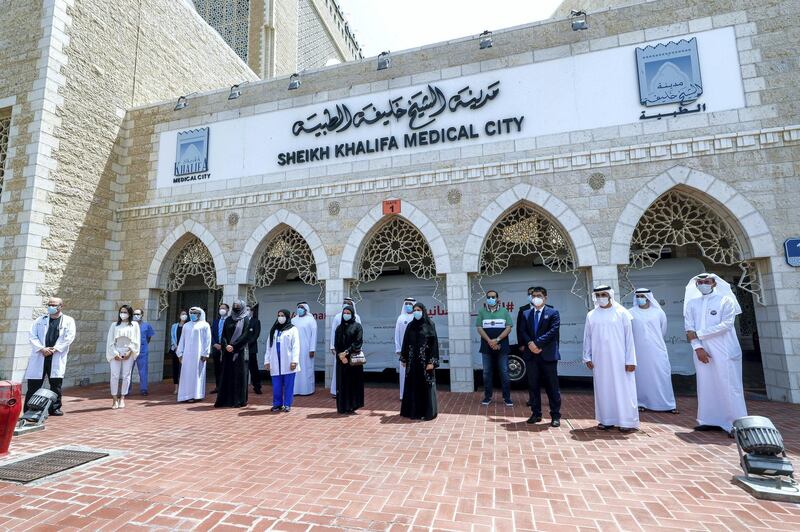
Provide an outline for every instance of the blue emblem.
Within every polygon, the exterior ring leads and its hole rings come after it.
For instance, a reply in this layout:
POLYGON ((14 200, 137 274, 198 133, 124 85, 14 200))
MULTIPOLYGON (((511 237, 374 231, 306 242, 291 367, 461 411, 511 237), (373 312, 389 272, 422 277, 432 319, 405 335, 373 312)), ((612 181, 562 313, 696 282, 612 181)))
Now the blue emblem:
POLYGON ((643 48, 636 48, 636 54, 640 95, 640 100, 643 105, 650 106, 676 103, 683 104, 697 100, 703 92, 698 55, 696 37, 692 39, 647 46, 643 48))
POLYGON ((209 128, 207 127, 187 131, 179 132, 177 137, 176 158, 174 174, 176 176, 208 172, 208 154, 209 128))
POLYGON ((784 244, 786 261, 791 266, 796 267, 800 266, 800 238, 787 239, 784 244))

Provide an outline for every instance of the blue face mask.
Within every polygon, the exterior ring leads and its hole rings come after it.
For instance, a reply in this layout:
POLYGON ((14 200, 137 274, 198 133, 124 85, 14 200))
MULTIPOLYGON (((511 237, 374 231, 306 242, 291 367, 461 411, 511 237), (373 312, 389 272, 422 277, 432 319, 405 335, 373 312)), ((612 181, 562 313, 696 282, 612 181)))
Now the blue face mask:
POLYGON ((643 298, 637 297, 636 300, 636 302, 639 307, 643 307, 646 306, 648 301, 647 298, 643 298))
POLYGON ((298 307, 297 310, 297 314, 299 317, 303 317, 306 313, 306 311, 304 307, 298 307))
POLYGON ((58 311, 58 307, 56 306, 48 306, 47 310, 48 314, 52 315, 57 313, 58 311))
POLYGON ((405 312, 408 313, 412 313, 413 311, 413 306, 409 304, 406 304, 404 307, 405 312))
POLYGON ((198 320, 199 316, 195 314, 190 314, 189 316, 191 321, 194 322, 195 322, 198 320))
POLYGON ((418 310, 413 312, 413 316, 415 320, 419 320, 422 319, 423 314, 422 311, 418 310))
POLYGON ((496 305, 497 303, 497 299, 493 297, 489 298, 488 296, 486 300, 487 305, 491 307, 496 305))
POLYGON ((345 321, 349 321, 352 319, 352 315, 348 313, 342 315, 342 319, 345 321))

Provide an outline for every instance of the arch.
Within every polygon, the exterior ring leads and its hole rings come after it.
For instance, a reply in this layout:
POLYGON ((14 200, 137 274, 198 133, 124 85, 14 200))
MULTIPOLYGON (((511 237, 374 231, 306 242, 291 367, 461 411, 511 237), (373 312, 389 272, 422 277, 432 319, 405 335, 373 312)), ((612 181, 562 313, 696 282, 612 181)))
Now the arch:
POLYGON ((635 228, 646 211, 653 203, 669 190, 678 187, 698 193, 709 203, 715 206, 718 214, 728 221, 734 230, 740 233, 742 249, 747 259, 773 256, 777 253, 774 239, 764 218, 746 198, 732 187, 723 181, 706 173, 683 166, 676 166, 652 179, 634 195, 623 210, 613 232, 610 259, 610 264, 629 264, 631 242, 635 228))
MULTIPOLYGON (((437 274, 446 274, 451 272, 450 257, 444 239, 436 226, 423 211, 403 199, 401 212, 396 215, 406 220, 421 233, 427 242, 434 257, 437 274)), ((383 205, 379 204, 370 210, 359 222, 350 235, 342 253, 339 271, 340 277, 344 279, 355 279, 355 262, 361 247, 375 228, 379 226, 386 217, 383 213, 383 205)))
POLYGON ((175 228, 171 232, 162 242, 152 259, 147 278, 147 287, 153 289, 165 288, 161 285, 161 275, 165 261, 176 244, 188 235, 195 235, 206 247, 212 256, 216 272, 216 283, 222 288, 228 281, 228 272, 221 247, 213 234, 200 223, 188 218, 175 228))
POLYGON ((492 229, 505 213, 522 202, 529 203, 544 211, 561 227, 574 248, 577 268, 593 266, 599 264, 594 243, 588 230, 572 209, 554 195, 537 187, 526 184, 519 184, 501 194, 486 207, 474 223, 465 243, 463 259, 463 272, 477 273, 480 268, 480 254, 485 240, 492 229))
POLYGON ((299 216, 284 209, 280 210, 266 218, 253 232, 246 242, 240 254, 235 277, 236 284, 250 284, 251 279, 252 261, 261 243, 277 228, 281 225, 286 225, 293 229, 303 237, 311 250, 316 266, 318 280, 327 280, 330 276, 329 262, 322 241, 312 227, 299 216))

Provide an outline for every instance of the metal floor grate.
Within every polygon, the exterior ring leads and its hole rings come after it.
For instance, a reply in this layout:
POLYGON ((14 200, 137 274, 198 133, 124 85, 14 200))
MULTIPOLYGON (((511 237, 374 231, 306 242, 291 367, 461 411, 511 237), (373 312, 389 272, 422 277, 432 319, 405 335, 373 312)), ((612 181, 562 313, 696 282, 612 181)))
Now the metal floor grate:
POLYGON ((28 483, 84 464, 108 456, 109 453, 72 450, 65 450, 61 449, 49 452, 36 456, 0 466, 0 480, 28 483))

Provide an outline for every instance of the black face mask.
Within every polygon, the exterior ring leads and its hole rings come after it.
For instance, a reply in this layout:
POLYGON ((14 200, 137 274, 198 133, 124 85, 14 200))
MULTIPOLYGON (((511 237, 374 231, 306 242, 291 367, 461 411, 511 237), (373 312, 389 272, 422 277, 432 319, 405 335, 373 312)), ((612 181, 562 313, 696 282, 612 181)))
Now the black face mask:
POLYGON ((242 309, 238 307, 234 307, 233 310, 234 312, 238 314, 239 313, 243 310, 242 309))

